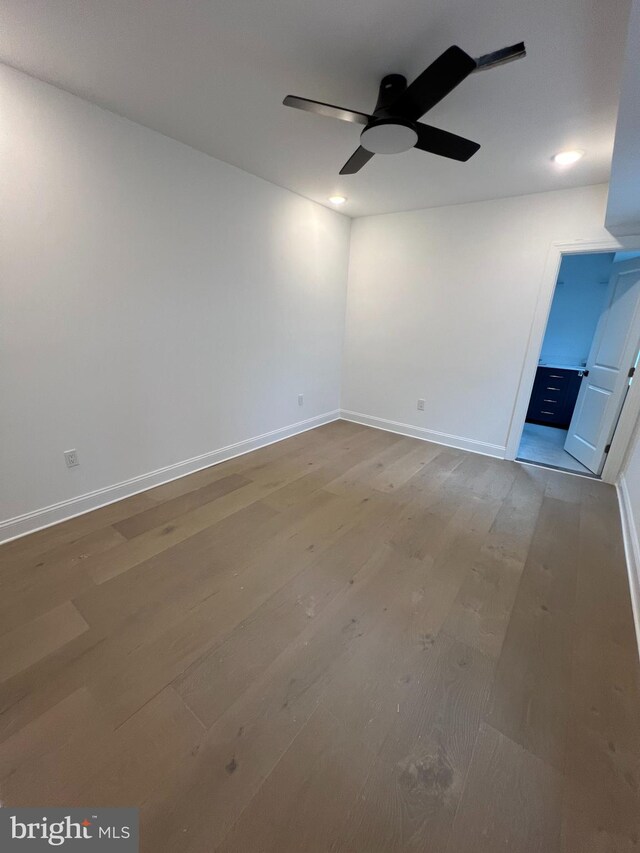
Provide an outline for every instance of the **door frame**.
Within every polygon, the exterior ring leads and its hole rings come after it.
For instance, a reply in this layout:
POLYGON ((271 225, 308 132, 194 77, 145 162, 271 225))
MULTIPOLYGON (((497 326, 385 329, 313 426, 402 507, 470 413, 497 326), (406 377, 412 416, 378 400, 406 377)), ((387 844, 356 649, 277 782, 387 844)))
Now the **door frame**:
MULTIPOLYGON (((508 433, 505 454, 505 459, 514 460, 520 443, 533 386, 561 263, 564 255, 626 251, 640 251, 640 235, 596 241, 579 240, 571 242, 553 242, 548 251, 528 340, 508 433)), ((640 380, 632 383, 624 403, 601 476, 602 481, 612 484, 616 483, 634 430, 640 416, 640 380)))

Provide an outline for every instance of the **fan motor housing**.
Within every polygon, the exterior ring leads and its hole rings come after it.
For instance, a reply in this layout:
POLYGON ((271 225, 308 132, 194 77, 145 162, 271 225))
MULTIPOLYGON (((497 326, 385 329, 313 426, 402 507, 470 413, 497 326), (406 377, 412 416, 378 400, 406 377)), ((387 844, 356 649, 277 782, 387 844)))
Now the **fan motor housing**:
POLYGON ((360 143, 367 151, 377 154, 395 154, 404 152, 415 146, 418 139, 418 134, 411 122, 394 118, 386 118, 370 122, 361 133, 360 143))
POLYGON ((380 81, 378 96, 374 111, 374 115, 380 115, 384 113, 385 109, 389 108, 393 103, 407 88, 407 80, 402 74, 388 74, 380 81))

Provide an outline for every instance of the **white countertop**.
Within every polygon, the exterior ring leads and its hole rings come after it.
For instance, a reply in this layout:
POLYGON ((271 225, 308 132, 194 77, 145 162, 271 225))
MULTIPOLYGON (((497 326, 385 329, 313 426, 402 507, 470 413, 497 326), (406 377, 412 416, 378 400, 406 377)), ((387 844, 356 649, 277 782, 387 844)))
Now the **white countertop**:
POLYGON ((555 369, 561 369, 579 371, 583 371, 586 369, 586 365, 565 364, 557 363, 539 362, 538 366, 543 367, 555 369))

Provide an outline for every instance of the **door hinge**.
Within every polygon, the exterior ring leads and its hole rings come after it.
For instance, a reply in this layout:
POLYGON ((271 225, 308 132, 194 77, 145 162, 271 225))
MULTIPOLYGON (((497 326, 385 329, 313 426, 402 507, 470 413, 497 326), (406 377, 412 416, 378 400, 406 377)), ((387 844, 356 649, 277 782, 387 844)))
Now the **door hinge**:
POLYGON ((634 376, 635 372, 635 366, 630 368, 628 373, 628 377, 631 378, 634 376))
POLYGON ((588 376, 589 374, 589 370, 587 369, 585 369, 582 373, 583 376, 588 376))
POLYGON ((610 443, 605 446, 604 451, 605 454, 609 452, 611 447, 611 445, 610 443))

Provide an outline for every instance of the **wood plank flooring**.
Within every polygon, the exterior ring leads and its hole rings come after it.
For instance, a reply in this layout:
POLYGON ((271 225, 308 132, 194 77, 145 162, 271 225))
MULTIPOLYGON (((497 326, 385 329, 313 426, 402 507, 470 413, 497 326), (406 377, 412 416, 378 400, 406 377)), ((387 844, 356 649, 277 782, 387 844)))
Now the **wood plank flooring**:
POLYGON ((396 853, 606 853, 640 851, 640 676, 615 491, 601 482, 506 462, 338 421, 0 547, 0 802, 10 806, 139 806, 143 850, 149 853, 320 853, 396 853))

